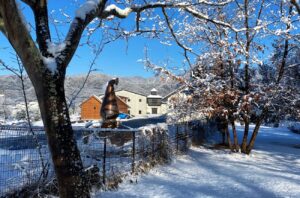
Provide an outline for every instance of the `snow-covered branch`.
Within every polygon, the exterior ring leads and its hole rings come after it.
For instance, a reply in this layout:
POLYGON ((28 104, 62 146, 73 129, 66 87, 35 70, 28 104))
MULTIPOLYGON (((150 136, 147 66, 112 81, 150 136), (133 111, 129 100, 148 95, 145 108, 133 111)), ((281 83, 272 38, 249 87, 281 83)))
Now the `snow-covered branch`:
POLYGON ((107 1, 108 0, 87 0, 76 12, 76 16, 73 20, 71 24, 67 35, 65 39, 66 48, 61 53, 64 58, 63 62, 63 66, 65 69, 71 60, 79 44, 82 35, 84 30, 89 23, 95 18, 103 13, 105 5, 107 1))
MULTIPOLYGON (((33 11, 36 25, 36 32, 37 42, 39 46, 40 52, 41 50, 42 55, 46 57, 51 56, 48 51, 48 42, 52 41, 51 40, 51 36, 49 26, 48 18, 48 14, 47 1, 45 0, 41 0, 35 3, 36 4, 31 5, 31 7, 33 11)), ((29 2, 33 3, 35 2, 31 1, 29 2)))
POLYGON ((137 13, 138 14, 148 9, 163 8, 183 8, 191 4, 183 3, 169 3, 161 2, 157 2, 155 3, 151 3, 143 5, 136 5, 122 9, 113 4, 110 5, 106 7, 104 11, 99 17, 102 18, 106 18, 110 16, 113 16, 121 18, 125 18, 129 16, 129 14, 133 13, 137 13))
POLYGON ((297 11, 300 16, 300 5, 299 0, 298 1, 296 0, 290 0, 290 2, 294 5, 297 10, 297 11))
POLYGON ((211 6, 224 6, 232 2, 234 2, 234 0, 229 0, 222 2, 214 2, 203 0, 198 0, 199 5, 200 4, 203 4, 211 6))
POLYGON ((239 32, 247 30, 244 28, 239 29, 234 27, 233 25, 219 20, 213 19, 212 19, 207 15, 197 11, 197 10, 194 9, 190 7, 185 7, 185 9, 187 12, 191 14, 195 17, 201 19, 203 19, 212 23, 223 26, 229 28, 235 32, 239 32))
POLYGON ((171 24, 168 16, 165 10, 165 8, 162 8, 162 11, 166 21, 168 27, 170 31, 172 36, 179 47, 181 47, 184 51, 184 55, 191 69, 192 67, 192 65, 187 53, 188 52, 189 52, 193 53, 191 48, 189 48, 182 44, 177 37, 171 24))

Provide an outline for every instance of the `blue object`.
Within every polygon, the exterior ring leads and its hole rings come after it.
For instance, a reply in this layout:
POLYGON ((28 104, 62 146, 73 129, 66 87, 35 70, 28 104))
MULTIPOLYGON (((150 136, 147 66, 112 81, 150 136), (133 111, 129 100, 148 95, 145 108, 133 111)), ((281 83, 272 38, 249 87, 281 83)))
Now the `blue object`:
POLYGON ((127 119, 131 117, 127 114, 123 113, 119 113, 118 118, 123 119, 127 119))

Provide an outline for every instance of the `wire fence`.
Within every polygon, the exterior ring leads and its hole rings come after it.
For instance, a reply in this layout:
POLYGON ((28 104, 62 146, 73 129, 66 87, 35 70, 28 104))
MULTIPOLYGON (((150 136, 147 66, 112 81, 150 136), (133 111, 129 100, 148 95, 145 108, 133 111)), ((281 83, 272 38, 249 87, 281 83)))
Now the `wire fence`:
MULTIPOLYGON (((117 187, 117 186, 127 174, 133 174, 146 171, 157 163, 163 163, 170 160, 171 156, 175 154, 186 152, 191 144, 199 144, 205 136, 206 131, 203 129, 203 125, 189 123, 162 127, 156 125, 148 126, 138 129, 106 129, 96 128, 88 129, 84 128, 74 129, 75 135, 85 169, 90 185, 106 189, 112 189, 117 187)), ((23 195, 27 193, 35 194, 50 193, 57 191, 54 173, 44 129, 40 127, 34 127, 32 131, 25 127, 5 126, 0 126, 0 197, 13 197, 23 195)))

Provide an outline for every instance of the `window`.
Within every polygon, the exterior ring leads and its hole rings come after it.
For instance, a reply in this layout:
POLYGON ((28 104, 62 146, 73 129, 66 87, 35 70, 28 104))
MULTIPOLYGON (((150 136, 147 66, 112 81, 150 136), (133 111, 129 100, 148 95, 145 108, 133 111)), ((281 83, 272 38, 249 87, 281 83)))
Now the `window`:
POLYGON ((147 101, 148 105, 151 106, 160 106, 161 104, 161 98, 148 98, 147 101))
POLYGON ((139 102, 142 102, 142 99, 139 99, 139 102))
POLYGON ((96 110, 96 106, 94 106, 94 110, 96 110))
POLYGON ((142 114, 142 112, 143 111, 139 110, 139 114, 142 114))
POLYGON ((130 110, 128 110, 128 114, 130 115, 130 110))
POLYGON ((130 102, 130 98, 128 98, 128 102, 130 102))
POLYGON ((157 108, 152 108, 152 114, 157 114, 157 108))

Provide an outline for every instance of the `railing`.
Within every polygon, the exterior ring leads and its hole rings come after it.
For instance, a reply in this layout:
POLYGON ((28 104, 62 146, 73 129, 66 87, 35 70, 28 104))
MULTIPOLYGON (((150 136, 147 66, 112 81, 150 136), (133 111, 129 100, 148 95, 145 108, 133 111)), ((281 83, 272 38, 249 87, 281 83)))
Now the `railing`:
MULTIPOLYGON (((91 185, 109 189, 115 188, 122 179, 126 175, 145 171, 157 163, 161 163, 169 160, 171 155, 185 152, 194 140, 194 136, 199 133, 199 126, 185 125, 181 124, 164 127, 154 125, 138 129, 108 129, 94 128, 90 129, 82 128, 75 128, 74 132, 88 178, 91 185)), ((9 196, 14 197, 17 193, 24 194, 29 193, 33 194, 42 191, 46 186, 48 194, 57 190, 55 184, 53 167, 51 164, 50 155, 48 150, 47 141, 43 128, 37 127, 33 127, 34 135, 26 127, 4 126, 0 126, 0 197, 9 196)))

